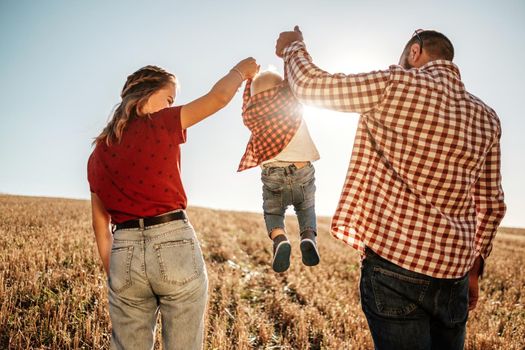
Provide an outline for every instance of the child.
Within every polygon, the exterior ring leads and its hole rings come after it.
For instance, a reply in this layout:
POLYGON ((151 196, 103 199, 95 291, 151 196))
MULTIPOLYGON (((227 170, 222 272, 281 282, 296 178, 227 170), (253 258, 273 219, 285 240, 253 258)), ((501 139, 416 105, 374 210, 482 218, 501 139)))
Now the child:
POLYGON ((291 245, 286 236, 284 221, 285 211, 289 205, 293 205, 300 226, 302 262, 308 266, 316 266, 320 260, 316 244, 315 188, 314 168, 311 162, 320 158, 317 150, 310 136, 305 122, 302 117, 302 107, 294 97, 286 81, 278 73, 267 71, 256 76, 253 81, 247 80, 243 98, 243 121, 252 133, 244 155, 237 171, 241 171, 260 165, 262 169, 261 179, 263 183, 263 202, 264 218, 268 233, 273 242, 273 252, 272 269, 277 272, 284 272, 289 268, 290 262, 291 245))

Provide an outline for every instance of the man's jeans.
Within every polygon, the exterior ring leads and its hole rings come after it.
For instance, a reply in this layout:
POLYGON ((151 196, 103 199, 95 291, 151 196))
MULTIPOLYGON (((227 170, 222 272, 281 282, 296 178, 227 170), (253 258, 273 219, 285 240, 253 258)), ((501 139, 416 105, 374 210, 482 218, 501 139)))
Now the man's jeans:
POLYGON ((468 315, 468 275, 458 279, 442 279, 434 278, 404 269, 380 257, 367 247, 365 258, 362 263, 360 287, 362 308, 366 316, 376 349, 408 349, 412 350, 421 349, 463 349, 465 336, 465 328, 468 315))
POLYGON ((285 211, 289 205, 293 205, 295 211, 297 216, 301 233, 308 229, 312 230, 316 233, 315 198, 315 170, 312 164, 310 163, 299 169, 298 170, 294 164, 287 167, 278 167, 266 168, 262 170, 261 179, 263 183, 263 206, 265 223, 269 234, 276 228, 284 228, 285 211))
POLYGON ((110 270, 108 282, 110 315, 112 324, 111 349, 153 349, 157 314, 160 310, 162 322, 162 337, 163 349, 202 349, 204 322, 204 312, 206 307, 208 279, 200 247, 192 226, 187 220, 178 220, 141 229, 123 229, 115 231, 110 263, 110 270))

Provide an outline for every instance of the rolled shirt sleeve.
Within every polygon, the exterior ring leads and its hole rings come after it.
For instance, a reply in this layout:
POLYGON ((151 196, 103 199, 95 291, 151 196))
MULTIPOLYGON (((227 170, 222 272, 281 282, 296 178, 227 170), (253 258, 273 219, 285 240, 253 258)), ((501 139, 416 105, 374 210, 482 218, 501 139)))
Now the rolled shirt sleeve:
POLYGON ((389 85, 390 75, 390 70, 374 71, 369 73, 351 74, 338 73, 333 75, 319 68, 314 64, 303 42, 297 41, 287 47, 283 53, 286 77, 289 81, 290 86, 296 97, 304 104, 345 112, 352 112, 364 114, 376 108, 381 102, 389 85))

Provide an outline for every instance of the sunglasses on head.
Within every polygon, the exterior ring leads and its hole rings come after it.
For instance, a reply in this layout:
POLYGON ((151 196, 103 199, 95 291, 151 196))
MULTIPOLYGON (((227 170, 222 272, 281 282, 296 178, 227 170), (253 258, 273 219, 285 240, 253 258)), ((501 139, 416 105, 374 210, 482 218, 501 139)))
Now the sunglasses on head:
POLYGON ((420 54, 422 53, 423 45, 423 41, 420 35, 418 34, 424 31, 423 29, 417 29, 412 36, 412 38, 415 37, 417 38, 420 44, 420 54))

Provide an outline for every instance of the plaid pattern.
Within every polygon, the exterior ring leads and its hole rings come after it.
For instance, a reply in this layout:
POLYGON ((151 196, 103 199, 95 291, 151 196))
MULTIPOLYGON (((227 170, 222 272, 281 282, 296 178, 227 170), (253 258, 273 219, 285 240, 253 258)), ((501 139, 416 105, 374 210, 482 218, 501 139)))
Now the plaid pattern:
POLYGON ((242 113, 244 125, 252 132, 245 152, 240 162, 238 172, 260 165, 263 161, 271 159, 280 153, 292 139, 301 123, 302 117, 302 106, 293 95, 286 80, 274 88, 259 93, 252 97, 250 92, 251 84, 251 80, 247 80, 243 96, 243 106, 242 113))
POLYGON ((419 69, 406 70, 396 64, 385 70, 362 74, 329 74, 316 67, 302 42, 294 42, 284 51, 285 69, 291 89, 301 102, 340 111, 361 113, 350 164, 336 212, 332 220, 332 235, 362 252, 366 245, 386 259, 406 269, 438 278, 458 278, 468 272, 477 256, 488 257, 496 230, 505 212, 500 171, 500 123, 496 113, 477 98, 466 91, 457 68, 452 62, 443 60, 432 61, 419 69))

